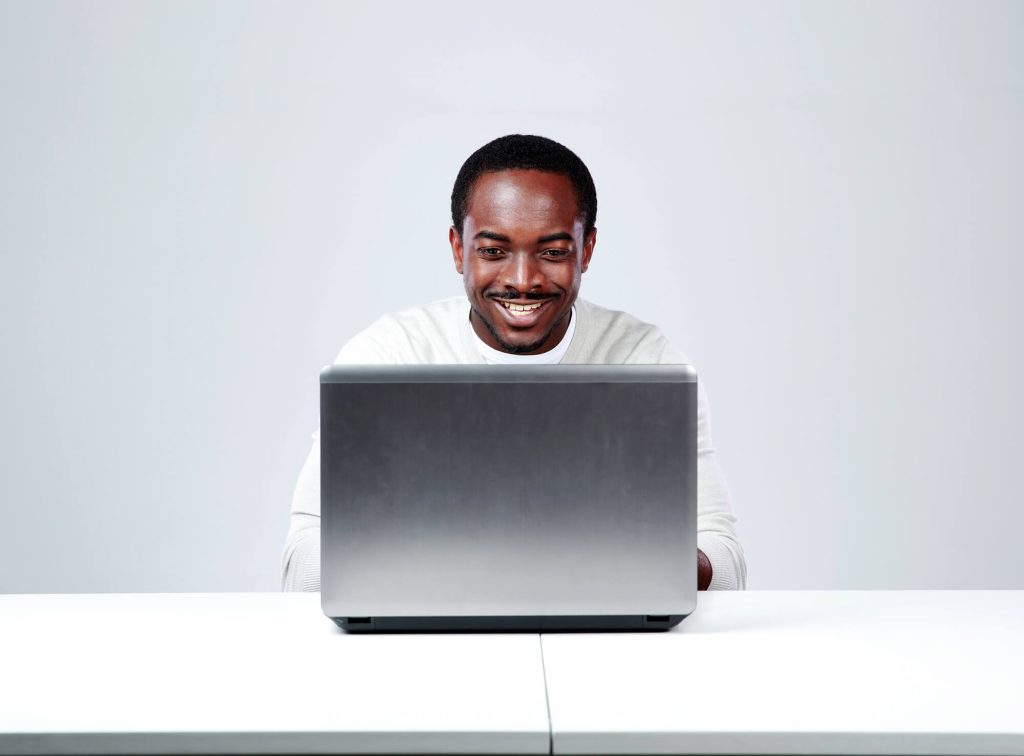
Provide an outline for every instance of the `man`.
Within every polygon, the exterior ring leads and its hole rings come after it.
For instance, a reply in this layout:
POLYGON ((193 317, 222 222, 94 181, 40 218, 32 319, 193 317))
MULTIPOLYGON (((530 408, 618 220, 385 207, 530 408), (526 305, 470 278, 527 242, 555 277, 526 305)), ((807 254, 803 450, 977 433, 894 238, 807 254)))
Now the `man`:
MULTIPOLYGON (((511 135, 494 140, 471 155, 458 174, 452 194, 452 225, 448 233, 456 270, 463 276, 466 295, 384 316, 345 345, 335 361, 341 364, 442 364, 465 363, 515 364, 565 363, 606 364, 670 364, 686 362, 656 328, 622 312, 611 311, 577 298, 582 274, 587 270, 596 244, 596 188, 587 167, 575 154, 555 141, 535 136, 511 135)), ((710 440, 707 399, 698 384, 698 588, 703 589, 744 589, 746 568, 742 549, 736 539, 729 493, 714 458, 710 440)), ((319 433, 302 471, 293 498, 291 524, 285 549, 283 583, 284 590, 319 590, 319 433)))

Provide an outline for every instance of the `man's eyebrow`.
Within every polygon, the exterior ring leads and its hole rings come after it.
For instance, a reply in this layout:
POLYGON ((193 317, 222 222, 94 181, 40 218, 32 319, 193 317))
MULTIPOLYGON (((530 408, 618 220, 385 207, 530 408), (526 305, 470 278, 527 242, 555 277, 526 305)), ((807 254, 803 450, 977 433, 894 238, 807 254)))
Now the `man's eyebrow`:
POLYGON ((574 241, 572 235, 564 231, 543 236, 538 239, 538 243, 545 243, 553 241, 574 241))
MULTIPOLYGON (((477 239, 485 239, 507 243, 511 241, 510 237, 496 232, 485 230, 481 230, 472 238, 477 239)), ((545 235, 539 238, 536 242, 541 244, 554 241, 574 241, 572 235, 563 231, 545 235)))
POLYGON ((477 239, 486 239, 503 242, 507 243, 511 241, 510 237, 494 232, 485 230, 481 230, 472 238, 477 239))

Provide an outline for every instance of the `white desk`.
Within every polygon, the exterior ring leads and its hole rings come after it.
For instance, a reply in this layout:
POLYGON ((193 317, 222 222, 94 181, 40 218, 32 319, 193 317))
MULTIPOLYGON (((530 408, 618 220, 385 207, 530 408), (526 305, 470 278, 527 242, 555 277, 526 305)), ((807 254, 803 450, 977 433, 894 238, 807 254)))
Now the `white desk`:
POLYGON ((551 753, 616 753, 1024 754, 1024 592, 750 592, 702 595, 697 612, 672 632, 649 634, 546 634, 542 643, 536 634, 346 636, 320 613, 317 595, 264 594, 0 596, 0 753, 551 753))
POLYGON ((251 594, 137 595, 76 595, 0 596, 0 753, 383 753, 549 753, 549 729, 538 635, 436 635, 346 636, 319 611, 319 595, 251 594))
POLYGON ((659 634, 544 635, 543 646, 555 754, 657 753, 754 754, 1024 754, 1024 592, 749 592, 742 594, 702 594, 697 611, 671 632, 659 634))

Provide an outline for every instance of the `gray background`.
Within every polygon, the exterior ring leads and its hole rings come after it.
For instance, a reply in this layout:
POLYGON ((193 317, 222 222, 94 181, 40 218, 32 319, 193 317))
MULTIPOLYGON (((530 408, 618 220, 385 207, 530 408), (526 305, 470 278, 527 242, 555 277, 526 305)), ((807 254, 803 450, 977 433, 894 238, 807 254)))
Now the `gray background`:
POLYGON ((470 151, 504 132, 540 133, 567 143, 589 164, 598 185, 599 241, 582 295, 661 325, 698 367, 710 395, 714 437, 733 492, 753 588, 1024 588, 1020 487, 1024 301, 1024 4, 989 2, 553 3, 0 3, 0 412, 0 592, 276 590, 291 493, 317 421, 316 374, 348 338, 382 313, 461 292, 446 240, 451 182, 470 151))

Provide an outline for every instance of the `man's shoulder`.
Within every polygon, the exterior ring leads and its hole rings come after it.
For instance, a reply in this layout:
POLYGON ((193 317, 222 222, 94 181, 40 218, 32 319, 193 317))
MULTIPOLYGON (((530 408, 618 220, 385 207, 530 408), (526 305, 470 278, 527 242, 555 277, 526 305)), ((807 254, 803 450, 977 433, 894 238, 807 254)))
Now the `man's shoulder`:
POLYGON ((340 352, 336 362, 394 363, 428 363, 440 360, 451 361, 457 348, 459 322, 468 315, 468 299, 463 295, 434 301, 424 305, 390 312, 380 316, 370 325, 351 339, 340 352))
POLYGON ((575 356, 576 360, 610 364, 621 363, 673 363, 686 361, 683 355, 672 346, 660 328, 624 311, 605 307, 583 299, 577 299, 577 310, 585 330, 584 338, 575 356))
POLYGON ((407 308, 382 315, 378 322, 402 328, 411 329, 422 328, 425 324, 447 328, 455 324, 459 316, 467 316, 469 304, 465 295, 458 295, 434 301, 424 305, 407 308))
POLYGON ((425 305, 412 307, 384 314, 366 330, 371 333, 390 340, 396 339, 406 339, 415 344, 422 341, 431 342, 439 339, 452 340, 457 335, 457 330, 461 320, 468 317, 469 304, 465 296, 455 296, 431 302, 425 305))
POLYGON ((588 318, 591 323, 604 330, 611 329, 618 329, 639 332, 648 332, 652 330, 658 330, 657 326, 646 322, 627 312, 605 307, 579 297, 576 302, 576 306, 582 317, 588 318))

